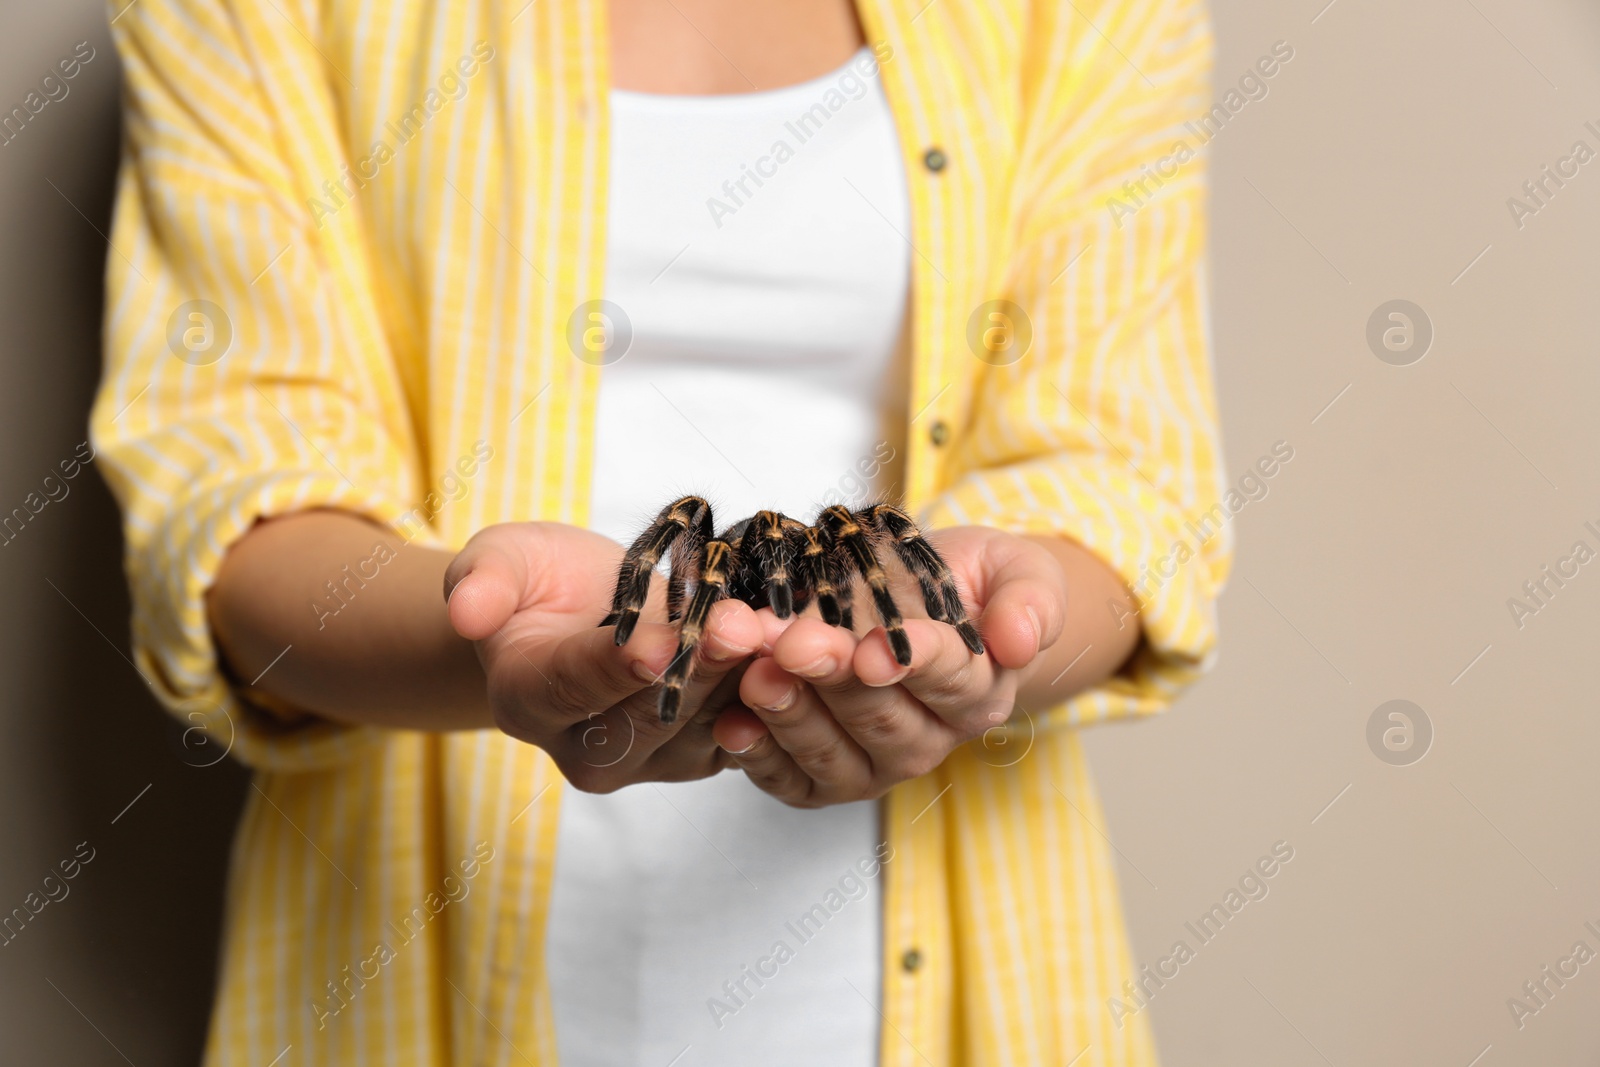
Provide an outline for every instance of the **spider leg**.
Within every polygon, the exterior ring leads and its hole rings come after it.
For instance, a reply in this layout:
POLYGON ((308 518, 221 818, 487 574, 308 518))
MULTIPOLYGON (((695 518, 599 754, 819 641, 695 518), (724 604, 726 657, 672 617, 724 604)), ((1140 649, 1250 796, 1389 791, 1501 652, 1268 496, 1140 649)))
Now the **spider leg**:
POLYGON ((686 580, 683 569, 675 557, 667 585, 667 613, 669 622, 676 623, 681 619, 683 599, 686 593, 686 580))
POLYGON ((790 531, 796 524, 776 511, 760 511, 753 517, 743 531, 740 555, 752 572, 752 585, 763 583, 768 604, 779 619, 788 619, 794 612, 794 588, 790 571, 791 554, 790 531))
MULTIPOLYGON (((937 578, 937 566, 931 566, 919 549, 910 547, 902 540, 903 532, 911 522, 897 507, 891 510, 891 505, 877 505, 869 510, 872 526, 888 531, 892 538, 894 551, 918 582, 925 606, 930 618, 939 621, 948 621, 948 608, 937 578)), ((911 532, 929 552, 933 551, 920 536, 914 526, 909 526, 911 532)))
MULTIPOLYGON (((619 568, 611 610, 599 625, 616 625, 615 644, 624 645, 631 636, 648 597, 651 575, 662 556, 687 532, 691 535, 690 543, 703 542, 711 536, 712 516, 710 504, 700 496, 685 496, 666 506, 626 552, 619 568)), ((669 602, 671 598, 671 586, 669 582, 669 602)))
POLYGON ((819 612, 824 622, 831 626, 841 626, 842 615, 837 584, 825 532, 819 525, 804 528, 797 570, 802 574, 802 583, 812 591, 817 601, 819 612))
POLYGON ((824 510, 822 522, 836 545, 835 557, 845 561, 863 577, 871 593, 876 611, 886 630, 896 661, 903 666, 909 666, 912 658, 910 642, 904 630, 902 615, 889 590, 888 577, 872 546, 873 528, 862 523, 870 514, 864 511, 859 517, 840 504, 824 510))
POLYGON ((825 566, 832 572, 840 614, 840 627, 853 631, 855 627, 853 609, 855 586, 854 576, 850 563, 842 558, 836 550, 825 561, 825 566))
POLYGON ((803 528, 801 535, 800 568, 805 584, 814 593, 822 619, 829 625, 854 630, 853 609, 854 575, 848 560, 841 559, 837 544, 831 533, 820 523, 816 526, 803 528))
POLYGON ((690 593, 693 578, 696 574, 702 547, 712 537, 711 514, 708 510, 703 521, 686 532, 672 544, 670 552, 670 565, 666 593, 666 606, 669 623, 680 622, 685 599, 690 593))
POLYGON ((918 580, 928 613, 932 619, 946 622, 955 628, 970 651, 976 655, 983 655, 984 649, 981 637, 969 618, 950 569, 941 556, 922 535, 906 511, 892 505, 878 505, 870 509, 871 521, 885 529, 893 538, 893 548, 906 567, 918 580))
POLYGON ((681 706, 683 691, 691 675, 696 652, 704 636, 707 619, 714 604, 726 596, 736 564, 735 552, 732 544, 719 538, 706 541, 699 554, 697 581, 681 622, 677 650, 662 679, 662 688, 658 697, 658 711, 661 722, 668 723, 675 721, 681 706))

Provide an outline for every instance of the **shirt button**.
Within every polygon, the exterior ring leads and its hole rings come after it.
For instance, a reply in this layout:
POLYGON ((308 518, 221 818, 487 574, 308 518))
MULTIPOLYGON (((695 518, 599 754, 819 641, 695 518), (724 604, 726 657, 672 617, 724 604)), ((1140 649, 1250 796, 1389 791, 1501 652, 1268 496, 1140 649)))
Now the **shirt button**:
POLYGON ((946 155, 938 146, 928 148, 923 157, 924 166, 930 171, 936 173, 942 171, 948 163, 946 155))
POLYGON ((942 420, 937 420, 931 426, 929 432, 929 438, 934 447, 942 447, 948 442, 950 434, 948 425, 942 420))
POLYGON ((905 951, 901 958, 902 968, 909 973, 913 973, 920 969, 923 963, 923 957, 918 949, 912 948, 905 951))

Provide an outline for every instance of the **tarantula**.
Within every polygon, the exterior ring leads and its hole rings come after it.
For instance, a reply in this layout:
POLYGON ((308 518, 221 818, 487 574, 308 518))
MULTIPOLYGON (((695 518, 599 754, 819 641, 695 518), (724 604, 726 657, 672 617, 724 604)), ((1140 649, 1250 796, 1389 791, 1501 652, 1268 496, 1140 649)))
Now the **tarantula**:
POLYGON ((657 710, 663 723, 675 721, 710 610, 717 601, 729 596, 756 608, 768 606, 784 620, 815 599, 821 618, 830 625, 853 628, 853 586, 858 574, 866 583, 898 664, 911 665, 911 646, 878 553, 886 544, 917 579, 929 617, 953 625, 973 655, 984 654, 983 641, 969 619, 949 568, 902 508, 882 503, 854 511, 841 505, 826 507, 811 527, 775 511, 761 511, 714 536, 712 505, 699 496, 685 496, 666 506, 628 550, 619 569, 612 609, 599 625, 616 625, 615 642, 620 647, 631 637, 647 598, 651 576, 662 557, 671 552, 667 597, 669 620, 680 624, 677 651, 662 678, 657 710))

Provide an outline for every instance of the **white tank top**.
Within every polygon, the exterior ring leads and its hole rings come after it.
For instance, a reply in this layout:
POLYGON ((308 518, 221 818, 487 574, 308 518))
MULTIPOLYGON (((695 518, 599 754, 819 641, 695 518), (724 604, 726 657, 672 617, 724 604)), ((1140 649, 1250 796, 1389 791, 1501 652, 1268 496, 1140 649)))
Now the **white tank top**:
MULTIPOLYGON (((612 330, 599 399, 591 527, 625 544, 675 495, 694 491, 712 500, 719 528, 771 506, 810 521, 821 505, 893 490, 904 424, 899 354, 908 287, 908 202, 898 142, 871 51, 864 49, 844 67, 812 82, 749 95, 685 97, 613 91, 606 321, 612 330)), ((881 831, 874 801, 802 812, 760 793, 738 770, 697 782, 638 785, 604 796, 564 791, 551 908, 548 962, 561 1067, 708 1067, 712 1065, 867 1067, 877 1062, 881 965, 881 831)))

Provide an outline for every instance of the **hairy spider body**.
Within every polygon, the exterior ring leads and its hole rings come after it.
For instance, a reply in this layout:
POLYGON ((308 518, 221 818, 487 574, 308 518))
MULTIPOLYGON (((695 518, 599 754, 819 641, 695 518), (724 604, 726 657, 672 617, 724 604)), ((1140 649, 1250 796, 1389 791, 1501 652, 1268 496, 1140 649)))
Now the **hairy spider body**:
POLYGON ((685 496, 667 505, 627 551, 619 568, 611 612, 599 625, 616 625, 615 641, 620 647, 631 637, 648 596, 651 575, 664 557, 670 561, 667 595, 668 617, 680 627, 677 651, 663 676, 657 707, 663 722, 675 721, 712 606, 722 598, 738 599, 754 608, 769 607, 784 620, 815 602, 821 619, 830 625, 853 629, 853 593, 857 576, 866 584, 897 663, 909 667, 913 654, 881 555, 886 547, 917 580, 929 617, 954 626, 972 654, 983 655, 982 639, 969 619, 950 569, 902 508, 882 503, 853 511, 839 504, 825 509, 812 526, 771 510, 762 511, 715 534, 711 504, 699 496, 685 496))

